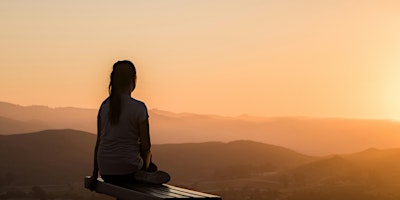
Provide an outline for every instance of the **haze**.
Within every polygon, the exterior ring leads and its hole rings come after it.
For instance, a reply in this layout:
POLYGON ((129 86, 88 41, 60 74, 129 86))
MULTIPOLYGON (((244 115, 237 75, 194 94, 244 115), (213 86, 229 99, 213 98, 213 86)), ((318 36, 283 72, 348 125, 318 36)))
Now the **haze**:
POLYGON ((138 67, 138 86, 133 96, 145 102, 150 109, 155 108, 168 111, 233 116, 245 114, 260 116, 297 116, 400 119, 400 94, 398 90, 400 83, 400 20, 399 3, 395 1, 226 1, 199 1, 86 1, 25 1, 0 1, 0 44, 0 82, 1 100, 22 105, 47 105, 53 107, 75 107, 96 108, 107 95, 108 77, 113 63, 118 60, 131 59, 138 67))

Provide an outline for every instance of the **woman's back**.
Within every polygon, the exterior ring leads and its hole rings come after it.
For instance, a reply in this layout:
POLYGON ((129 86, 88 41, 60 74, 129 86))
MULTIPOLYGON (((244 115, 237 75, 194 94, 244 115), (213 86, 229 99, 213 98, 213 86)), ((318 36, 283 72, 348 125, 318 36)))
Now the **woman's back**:
POLYGON ((148 119, 147 109, 144 103, 134 99, 129 94, 121 94, 121 111, 118 123, 112 124, 109 117, 110 100, 108 99, 103 103, 99 111, 100 129, 100 143, 97 157, 99 164, 99 168, 102 173, 111 175, 132 173, 141 169, 143 165, 143 161, 140 155, 139 124, 148 119))

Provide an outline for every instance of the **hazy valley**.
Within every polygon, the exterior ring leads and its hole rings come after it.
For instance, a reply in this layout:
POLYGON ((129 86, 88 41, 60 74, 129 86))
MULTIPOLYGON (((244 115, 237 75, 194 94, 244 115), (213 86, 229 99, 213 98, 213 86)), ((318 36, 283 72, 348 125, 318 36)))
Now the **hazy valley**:
MULTIPOLYGON (((172 176, 171 184, 222 195, 224 200, 249 199, 275 199, 296 200, 309 199, 399 199, 400 173, 400 136, 400 122, 385 120, 331 119, 297 118, 293 117, 281 118, 258 118, 246 116, 228 117, 184 113, 180 114, 157 110, 150 110, 151 135, 153 143, 154 160, 161 169, 169 172, 172 176)), ((49 198, 72 199, 111 199, 106 196, 94 194, 82 188, 82 177, 91 174, 95 139, 96 110, 73 108, 51 108, 40 106, 25 107, 0 102, 0 199, 13 199, 11 197, 29 198, 45 195, 49 198)))
MULTIPOLYGON (((400 122, 388 120, 356 119, 326 118, 288 117, 266 118, 258 118, 249 116, 227 117, 208 115, 201 115, 186 113, 173 113, 154 109, 149 111, 151 131, 151 139, 154 144, 183 143, 194 143, 215 141, 226 142, 237 140, 251 140, 288 148, 304 154, 319 156, 334 154, 352 153, 370 148, 394 148, 400 146, 400 122)), ((0 102, 0 135, 25 133, 51 129, 72 129, 95 133, 97 110, 93 109, 67 108, 50 108, 42 106, 30 106, 26 107, 0 102)))
MULTIPOLYGON (((362 195, 363 199, 395 199, 400 197, 400 193, 397 189, 400 185, 400 153, 400 149, 369 149, 358 153, 318 157, 304 155, 283 147, 250 141, 241 140, 227 143, 215 142, 153 145, 154 160, 160 168, 170 173, 172 177, 171 184, 223 195, 224 199, 313 199, 312 196, 321 197, 336 196, 342 199, 350 199, 362 195)), ((49 195, 57 196, 61 191, 55 192, 54 188, 63 186, 68 190, 61 194, 75 193, 77 199, 87 199, 99 197, 81 188, 81 182, 83 177, 90 174, 92 169, 93 149, 96 136, 87 132, 68 130, 51 130, 25 134, 17 134, 5 136, 0 136, 0 157, 2 161, 0 165, 0 194, 4 197, 11 191, 28 192, 34 186, 39 186, 49 195)))

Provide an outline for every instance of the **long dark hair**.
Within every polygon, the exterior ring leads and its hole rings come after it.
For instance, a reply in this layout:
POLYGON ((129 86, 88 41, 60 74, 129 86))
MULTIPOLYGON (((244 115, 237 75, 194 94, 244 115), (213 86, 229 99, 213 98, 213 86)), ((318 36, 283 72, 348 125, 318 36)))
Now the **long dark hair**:
POLYGON ((136 84, 136 70, 134 64, 130 61, 124 60, 116 62, 113 66, 113 69, 110 76, 109 93, 109 98, 110 102, 109 113, 110 124, 114 124, 118 123, 121 111, 121 95, 123 92, 130 91, 132 92, 135 88, 136 84))

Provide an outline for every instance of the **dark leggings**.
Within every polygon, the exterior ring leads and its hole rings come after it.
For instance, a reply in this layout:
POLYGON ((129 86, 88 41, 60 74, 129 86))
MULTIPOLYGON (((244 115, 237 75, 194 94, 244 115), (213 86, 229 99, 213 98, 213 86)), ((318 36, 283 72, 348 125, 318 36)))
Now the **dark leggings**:
MULTIPOLYGON (((101 178, 106 182, 114 185, 118 185, 124 187, 122 186, 126 186, 127 183, 132 183, 137 181, 134 178, 134 173, 130 173, 132 174, 118 175, 107 175, 101 174, 101 178)), ((116 200, 122 200, 118 198, 117 198, 116 200)))
POLYGON ((135 182, 134 173, 130 173, 132 174, 116 175, 107 175, 101 174, 102 179, 106 182, 109 183, 117 185, 125 183, 135 182))
MULTIPOLYGON (((115 175, 109 175, 101 174, 101 177, 105 182, 117 185, 120 184, 136 182, 134 175, 136 173, 129 173, 131 174, 115 175)), ((145 168, 141 169, 149 172, 154 172, 158 170, 158 167, 152 162, 151 162, 148 169, 147 170, 143 169, 145 168)))

